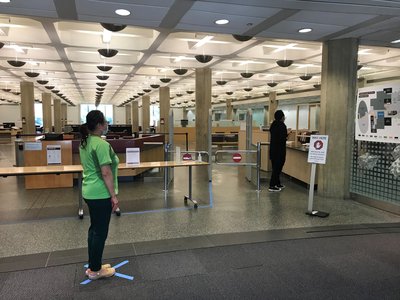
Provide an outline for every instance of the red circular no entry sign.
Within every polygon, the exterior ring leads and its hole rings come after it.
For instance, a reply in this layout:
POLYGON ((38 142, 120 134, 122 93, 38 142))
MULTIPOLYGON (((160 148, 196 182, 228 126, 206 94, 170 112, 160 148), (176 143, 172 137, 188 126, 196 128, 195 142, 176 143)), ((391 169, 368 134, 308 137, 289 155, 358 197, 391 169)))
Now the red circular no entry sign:
POLYGON ((185 161, 192 160, 192 155, 189 153, 185 153, 184 155, 183 153, 182 159, 185 161))
POLYGON ((241 154, 237 153, 234 153, 232 156, 233 161, 237 163, 241 161, 242 159, 242 158, 241 154))

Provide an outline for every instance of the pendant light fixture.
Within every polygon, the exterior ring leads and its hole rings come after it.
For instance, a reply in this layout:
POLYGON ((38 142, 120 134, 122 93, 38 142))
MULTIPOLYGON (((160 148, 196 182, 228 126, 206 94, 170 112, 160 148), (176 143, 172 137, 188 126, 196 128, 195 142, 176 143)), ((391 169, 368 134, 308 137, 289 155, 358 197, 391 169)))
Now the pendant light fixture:
POLYGON ((104 48, 102 49, 98 49, 98 52, 104 57, 110 58, 113 57, 118 54, 118 50, 114 49, 104 48))
POLYGON ((107 72, 111 70, 112 68, 112 66, 102 65, 100 65, 96 67, 98 68, 98 69, 103 72, 107 72))

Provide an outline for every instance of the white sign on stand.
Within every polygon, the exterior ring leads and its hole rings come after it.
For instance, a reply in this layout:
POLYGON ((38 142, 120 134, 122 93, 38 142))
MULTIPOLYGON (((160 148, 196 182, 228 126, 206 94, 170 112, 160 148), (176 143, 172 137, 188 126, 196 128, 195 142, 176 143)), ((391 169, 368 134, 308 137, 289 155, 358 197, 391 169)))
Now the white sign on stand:
POLYGON ((310 139, 310 143, 308 155, 308 161, 309 163, 318 164, 325 164, 326 162, 327 153, 328 141, 328 136, 326 135, 311 135, 310 139))
POLYGON ((140 164, 140 148, 126 148, 126 164, 140 164))
POLYGON ((311 216, 317 216, 323 218, 329 216, 329 213, 324 212, 315 210, 313 210, 313 201, 315 181, 316 169, 316 164, 324 164, 326 163, 328 143, 328 135, 311 135, 310 139, 310 143, 308 155, 308 162, 312 164, 311 167, 310 183, 309 190, 309 194, 308 209, 306 213, 311 216))
POLYGON ((46 149, 47 153, 47 163, 48 165, 57 164, 61 164, 61 145, 47 145, 46 149))

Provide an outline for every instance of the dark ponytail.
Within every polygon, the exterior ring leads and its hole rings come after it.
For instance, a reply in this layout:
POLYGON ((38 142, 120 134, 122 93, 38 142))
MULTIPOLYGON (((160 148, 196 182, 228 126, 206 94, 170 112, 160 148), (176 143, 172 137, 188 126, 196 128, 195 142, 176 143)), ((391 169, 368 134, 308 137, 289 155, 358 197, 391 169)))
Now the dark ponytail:
POLYGON ((87 143, 87 139, 89 135, 89 131, 86 123, 80 126, 80 130, 81 140, 80 144, 82 148, 85 148, 87 143))
POLYGON ((87 114, 86 119, 86 123, 81 125, 80 129, 81 139, 81 143, 80 143, 82 148, 85 148, 87 144, 87 139, 90 133, 94 131, 99 124, 101 125, 105 124, 106 120, 102 112, 98 110, 92 110, 87 114))

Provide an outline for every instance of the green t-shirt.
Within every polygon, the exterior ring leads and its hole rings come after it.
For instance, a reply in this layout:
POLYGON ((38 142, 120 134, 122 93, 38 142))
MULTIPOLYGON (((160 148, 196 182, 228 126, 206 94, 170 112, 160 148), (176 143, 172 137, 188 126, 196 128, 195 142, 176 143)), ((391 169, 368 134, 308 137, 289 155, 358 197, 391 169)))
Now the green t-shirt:
POLYGON ((115 193, 118 194, 118 183, 117 176, 119 160, 117 156, 109 143, 100 137, 93 135, 89 135, 87 139, 87 143, 85 148, 80 147, 79 150, 81 163, 83 167, 82 197, 86 199, 105 199, 111 197, 111 196, 103 180, 101 170, 101 166, 107 165, 111 165, 112 172, 114 180, 114 185, 115 193))

